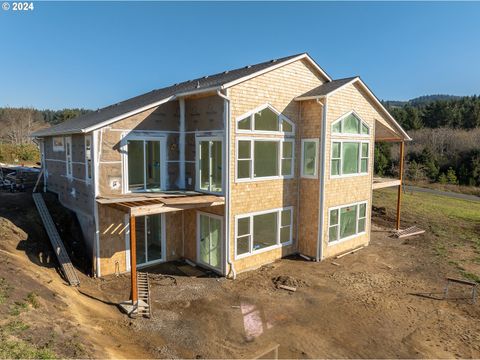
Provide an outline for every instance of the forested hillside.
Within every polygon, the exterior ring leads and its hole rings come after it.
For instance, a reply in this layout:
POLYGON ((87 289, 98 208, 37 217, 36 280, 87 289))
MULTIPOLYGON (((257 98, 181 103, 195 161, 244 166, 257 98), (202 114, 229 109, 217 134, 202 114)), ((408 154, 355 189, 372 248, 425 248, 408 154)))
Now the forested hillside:
POLYGON ((69 119, 90 111, 91 110, 80 109, 46 110, 38 110, 31 108, 16 108, 6 107, 0 109, 0 162, 31 162, 38 161, 38 151, 37 147, 32 141, 30 135, 33 131, 60 123, 69 119))
MULTIPOLYGON (((435 95, 431 96, 425 96, 402 103, 393 101, 384 102, 391 113, 408 132, 414 140, 406 144, 406 175, 408 179, 415 181, 427 180, 433 182, 480 186, 480 97, 476 96, 468 97, 459 97, 444 95, 435 95)), ((376 144, 375 159, 375 171, 381 175, 395 175, 398 162, 398 150, 392 151, 393 144, 376 144)))

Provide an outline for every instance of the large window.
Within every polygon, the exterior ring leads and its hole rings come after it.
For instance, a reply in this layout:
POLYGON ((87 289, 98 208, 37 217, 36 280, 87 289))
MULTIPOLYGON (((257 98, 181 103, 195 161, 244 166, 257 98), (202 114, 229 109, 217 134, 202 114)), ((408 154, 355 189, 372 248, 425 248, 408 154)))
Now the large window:
POLYGON ((368 173, 369 151, 369 141, 338 141, 334 140, 332 143, 331 158, 331 176, 339 176, 357 174, 364 174, 368 173))
POLYGON ((198 156, 197 171, 197 190, 218 193, 222 192, 222 175, 223 171, 222 154, 222 142, 221 138, 197 138, 197 152, 198 156))
POLYGON ((366 201, 361 203, 353 204, 346 206, 330 209, 329 214, 329 243, 339 241, 365 232, 366 224, 366 201))
POLYGON ((241 180, 246 179, 270 178, 275 177, 293 177, 294 163, 294 141, 283 139, 239 139, 237 142, 237 179, 241 180))
POLYGON ((353 111, 343 116, 332 124, 332 132, 338 134, 350 134, 369 135, 370 131, 368 125, 360 119, 361 118, 353 111))
POLYGON ((307 178, 316 178, 318 169, 317 163, 318 161, 318 145, 319 143, 317 139, 304 139, 302 141, 301 176, 307 178))
POLYGON ((292 122, 269 104, 265 104, 241 116, 237 120, 237 132, 261 132, 265 133, 278 132, 294 134, 294 126, 292 122))
POLYGON ((127 141, 128 165, 128 191, 150 191, 159 190, 163 187, 162 178, 164 171, 162 168, 163 161, 161 160, 163 151, 163 140, 137 140, 132 139, 127 141))
POLYGON ((236 256, 239 257, 245 256, 276 247, 292 244, 293 208, 284 208, 253 214, 238 216, 236 222, 236 256))

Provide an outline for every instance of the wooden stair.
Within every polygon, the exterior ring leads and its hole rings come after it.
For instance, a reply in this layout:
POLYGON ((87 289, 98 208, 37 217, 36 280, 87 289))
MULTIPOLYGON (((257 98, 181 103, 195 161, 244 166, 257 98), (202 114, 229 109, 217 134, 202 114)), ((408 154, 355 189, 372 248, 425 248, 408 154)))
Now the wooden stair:
POLYGON ((136 315, 145 317, 149 318, 151 317, 150 294, 150 287, 148 273, 142 272, 137 272, 137 283, 138 301, 138 305, 136 315))
POLYGON ((74 267, 70 260, 56 227, 45 203, 41 193, 33 193, 32 196, 45 228, 64 275, 71 286, 79 286, 80 282, 77 275, 74 267))

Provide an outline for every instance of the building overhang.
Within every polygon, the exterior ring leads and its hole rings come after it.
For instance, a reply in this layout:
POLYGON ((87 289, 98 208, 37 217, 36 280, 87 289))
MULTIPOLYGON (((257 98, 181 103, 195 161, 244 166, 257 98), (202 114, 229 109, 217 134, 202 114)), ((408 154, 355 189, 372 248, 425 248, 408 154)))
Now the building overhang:
POLYGON ((104 196, 96 199, 97 203, 114 208, 132 216, 141 216, 165 213, 197 208, 202 208, 226 204, 223 196, 204 194, 191 191, 184 192, 171 192, 151 194, 152 193, 143 193, 127 194, 115 197, 104 196))

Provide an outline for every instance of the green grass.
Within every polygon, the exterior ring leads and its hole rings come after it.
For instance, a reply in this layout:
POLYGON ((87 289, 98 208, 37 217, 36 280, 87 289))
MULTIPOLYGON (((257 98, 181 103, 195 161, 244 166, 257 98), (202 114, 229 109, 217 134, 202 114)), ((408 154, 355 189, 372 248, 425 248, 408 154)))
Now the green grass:
POLYGON ((8 299, 9 295, 10 287, 4 278, 0 278, 0 305, 4 304, 7 299, 8 299))
POLYGON ((36 309, 40 307, 40 304, 38 300, 38 296, 33 292, 31 292, 27 295, 26 302, 28 302, 31 306, 36 309))
POLYGON ((16 339, 4 339, 0 338, 0 358, 3 359, 55 359, 56 355, 50 349, 42 348, 38 348, 24 341, 16 339))
MULTIPOLYGON (((480 274, 476 274, 466 270, 469 264, 478 267, 480 259, 480 202, 471 201, 447 197, 428 193, 415 192, 403 194, 402 199, 401 214, 402 228, 415 224, 426 230, 428 235, 433 233, 434 239, 429 243, 432 247, 432 252, 442 261, 446 262, 453 267, 465 278, 480 283, 480 274), (461 259, 455 258, 458 253, 470 254, 469 258, 461 259)), ((373 191, 373 204, 378 207, 385 207, 388 216, 391 220, 395 219, 397 193, 396 189, 383 189, 373 191)))

